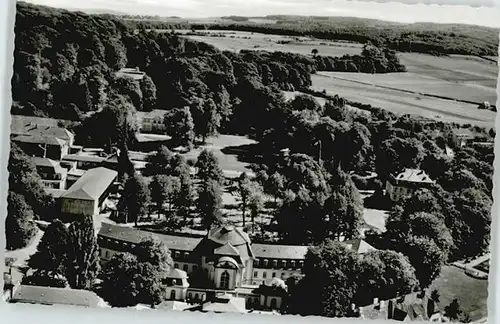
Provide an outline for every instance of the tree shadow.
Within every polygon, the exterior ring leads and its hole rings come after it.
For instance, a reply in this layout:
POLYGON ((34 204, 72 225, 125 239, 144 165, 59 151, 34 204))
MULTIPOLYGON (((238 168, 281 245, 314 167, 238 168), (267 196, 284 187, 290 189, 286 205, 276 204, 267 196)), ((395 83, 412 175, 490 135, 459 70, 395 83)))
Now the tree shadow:
POLYGON ((247 163, 251 164, 256 163, 262 159, 262 155, 260 153, 258 144, 245 144, 243 145, 233 146, 229 146, 220 150, 223 154, 236 156, 237 160, 240 162, 247 163))

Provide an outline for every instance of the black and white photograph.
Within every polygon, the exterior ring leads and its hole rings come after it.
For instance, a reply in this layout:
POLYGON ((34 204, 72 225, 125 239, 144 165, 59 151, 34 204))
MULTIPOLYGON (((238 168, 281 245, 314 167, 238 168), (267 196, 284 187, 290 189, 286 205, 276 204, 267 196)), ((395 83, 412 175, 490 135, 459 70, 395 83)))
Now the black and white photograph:
POLYGON ((489 275, 492 253, 492 219, 500 9, 485 6, 417 4, 413 1, 389 2, 308 0, 32 0, 16 2, 11 80, 10 129, 1 134, 10 140, 6 180, 5 239, 2 301, 11 304, 51 305, 53 313, 68 307, 136 310, 159 313, 169 320, 167 311, 248 314, 266 322, 267 316, 309 316, 445 323, 487 323, 489 275))

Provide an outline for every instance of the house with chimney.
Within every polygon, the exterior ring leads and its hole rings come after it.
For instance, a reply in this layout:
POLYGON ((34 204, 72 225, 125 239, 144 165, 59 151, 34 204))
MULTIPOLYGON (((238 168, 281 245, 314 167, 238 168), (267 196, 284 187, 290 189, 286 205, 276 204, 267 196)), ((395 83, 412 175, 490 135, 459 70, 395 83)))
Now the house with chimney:
POLYGON ((391 200, 395 202, 411 196, 412 196, 414 192, 422 188, 431 188, 435 183, 425 171, 417 169, 406 168, 401 172, 390 176, 386 183, 386 193, 391 200))
POLYGON ((11 140, 20 146, 27 155, 53 159, 59 162, 65 155, 70 154, 74 144, 74 135, 65 128, 58 126, 57 120, 52 120, 45 118, 30 117, 22 116, 12 116, 11 129, 11 140))

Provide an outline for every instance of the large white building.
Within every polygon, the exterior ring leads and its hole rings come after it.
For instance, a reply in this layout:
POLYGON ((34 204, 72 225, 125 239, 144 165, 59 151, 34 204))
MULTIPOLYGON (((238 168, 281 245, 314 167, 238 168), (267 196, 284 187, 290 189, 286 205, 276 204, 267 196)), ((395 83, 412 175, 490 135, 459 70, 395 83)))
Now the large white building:
MULTIPOLYGON (((301 275, 305 256, 308 250, 308 246, 301 246, 266 244, 253 244, 246 233, 240 228, 225 226, 211 230, 206 237, 159 234, 136 229, 103 223, 98 236, 101 261, 104 263, 110 260, 114 254, 122 252, 133 253, 135 246, 143 240, 154 236, 165 244, 169 248, 174 264, 174 270, 166 275, 167 291, 166 299, 200 301, 212 300, 211 296, 222 294, 229 294, 235 297, 245 298, 247 307, 254 309, 281 309, 283 296, 278 293, 274 295, 269 295, 258 289, 260 285, 277 287, 281 286, 286 290, 285 280, 293 275, 301 275)), ((374 248, 360 240, 344 242, 347 247, 359 253, 365 253, 374 248)))
POLYGON ((417 190, 423 188, 429 188, 436 183, 424 172, 426 171, 415 169, 410 169, 408 168, 403 171, 397 174, 392 176, 387 180, 386 185, 386 192, 389 197, 392 201, 399 201, 405 198, 409 197, 417 190))

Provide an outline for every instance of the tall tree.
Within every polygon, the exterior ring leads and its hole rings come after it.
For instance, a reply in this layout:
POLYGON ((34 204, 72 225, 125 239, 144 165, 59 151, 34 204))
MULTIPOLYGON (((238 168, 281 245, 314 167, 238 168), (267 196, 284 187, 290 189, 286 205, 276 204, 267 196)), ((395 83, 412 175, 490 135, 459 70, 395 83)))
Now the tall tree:
POLYGON ((355 316, 351 311, 351 305, 354 301, 355 294, 357 287, 358 259, 357 255, 338 242, 327 240, 318 246, 309 248, 305 258, 303 272, 305 277, 299 282, 300 288, 293 292, 307 297, 308 302, 300 305, 295 311, 302 315, 311 315, 331 317, 340 317, 355 316))
POLYGON ((48 226, 37 248, 37 251, 30 258, 28 263, 31 268, 34 269, 42 275, 50 278, 54 278, 59 275, 64 276, 66 275, 66 259, 68 256, 68 230, 64 223, 57 219, 48 226))
POLYGON ((220 218, 220 210, 222 203, 222 192, 220 184, 214 180, 209 180, 203 184, 199 190, 198 194, 197 205, 198 210, 202 218, 202 221, 205 227, 209 230, 213 224, 218 222, 220 218))
POLYGON ((202 182, 206 182, 210 180, 214 180, 220 184, 222 184, 224 178, 223 173, 220 167, 219 168, 219 163, 218 159, 213 152, 205 149, 199 154, 195 167, 197 168, 197 176, 202 182))
POLYGON ((175 108, 167 112, 165 116, 164 121, 166 128, 166 133, 170 135, 174 144, 179 146, 183 146, 189 149, 192 147, 194 140, 195 136, 193 119, 190 111, 188 106, 183 108, 175 108))
POLYGON ((140 287, 138 284, 140 275, 139 270, 139 264, 136 257, 129 253, 117 253, 105 265, 102 272, 102 283, 99 293, 107 303, 114 307, 125 307, 134 306, 139 303, 140 287), (117 291, 121 292, 118 295, 117 291))
POLYGON ((143 97, 143 110, 146 111, 150 111, 155 109, 156 107, 157 95, 157 89, 155 84, 152 79, 148 75, 144 75, 143 79, 140 82, 140 87, 143 97))
POLYGON ((121 199, 119 205, 120 211, 126 215, 126 222, 134 221, 136 226, 139 219, 148 213, 148 209, 151 199, 150 191, 145 179, 140 174, 135 174, 129 178, 125 184, 121 199))
POLYGON ((157 207, 157 211, 159 215, 164 211, 163 205, 167 202, 169 206, 168 211, 170 211, 175 197, 179 195, 180 191, 181 184, 179 178, 177 177, 162 175, 155 175, 150 184, 151 199, 153 203, 155 203, 157 207))
POLYGON ((398 296, 403 296, 410 293, 419 285, 415 275, 415 270, 404 255, 390 250, 379 250, 367 253, 360 260, 360 273, 358 282, 359 286, 356 293, 357 304, 363 305, 371 303, 374 297, 383 300, 391 299, 398 296))
POLYGON ((245 172, 243 172, 238 179, 237 192, 241 200, 242 218, 243 223, 242 224, 244 228, 246 224, 245 219, 245 217, 249 199, 252 193, 252 183, 248 176, 245 172))
POLYGON ((68 227, 68 251, 65 264, 66 272, 66 277, 70 286, 74 289, 88 289, 92 287, 100 269, 99 256, 99 247, 97 243, 97 238, 95 234, 93 220, 89 216, 74 222, 68 227))
POLYGON ((145 173, 150 176, 153 175, 163 174, 164 175, 170 175, 172 171, 171 168, 171 163, 175 155, 165 146, 160 146, 156 153, 148 156, 148 161, 146 167, 145 173))
POLYGON ((26 202, 23 195, 9 191, 7 200, 8 208, 7 215, 5 223, 6 249, 11 250, 25 247, 34 237, 36 235, 37 229, 36 225, 34 222, 34 217, 32 209, 26 202))

